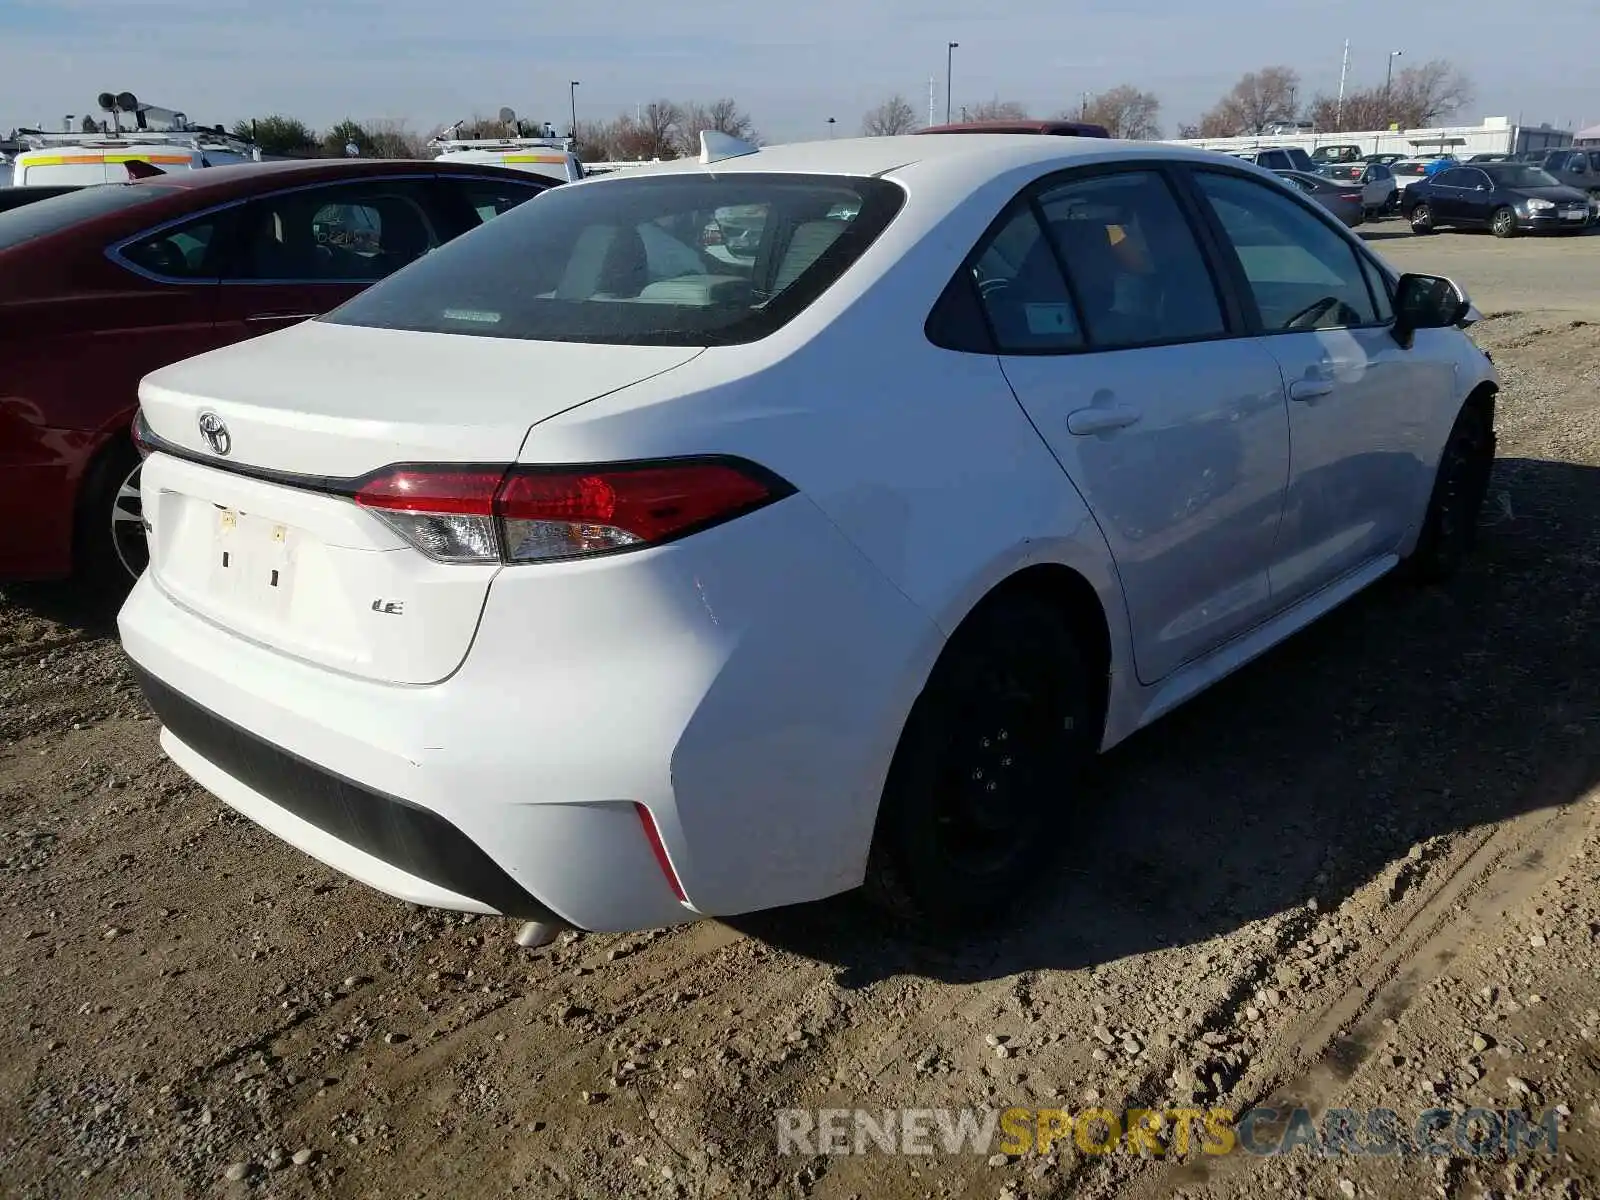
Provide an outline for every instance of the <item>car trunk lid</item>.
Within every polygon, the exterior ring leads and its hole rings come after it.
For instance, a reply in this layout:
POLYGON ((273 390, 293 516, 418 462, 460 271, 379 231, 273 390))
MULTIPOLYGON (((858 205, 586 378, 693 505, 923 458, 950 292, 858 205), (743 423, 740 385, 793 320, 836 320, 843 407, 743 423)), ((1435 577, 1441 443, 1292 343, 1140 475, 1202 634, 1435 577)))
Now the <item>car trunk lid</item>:
POLYGON ((360 479, 394 463, 505 464, 515 462, 530 427, 550 416, 680 366, 700 352, 696 349, 529 342, 308 324, 156 371, 141 387, 142 422, 154 450, 141 479, 154 579, 177 603, 243 637, 322 667, 394 684, 425 684, 444 679, 459 666, 471 643, 497 563, 434 561, 353 500, 360 479))

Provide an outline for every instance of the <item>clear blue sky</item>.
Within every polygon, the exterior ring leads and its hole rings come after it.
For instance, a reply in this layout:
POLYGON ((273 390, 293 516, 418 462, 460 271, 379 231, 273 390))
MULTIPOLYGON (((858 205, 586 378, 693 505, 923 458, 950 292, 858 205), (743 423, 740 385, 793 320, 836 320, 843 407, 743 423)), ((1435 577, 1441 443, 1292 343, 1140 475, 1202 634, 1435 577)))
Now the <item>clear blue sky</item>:
POLYGON ((1020 100, 1039 116, 1077 105, 1079 94, 1130 81, 1161 96, 1163 130, 1199 116, 1244 71, 1281 62, 1299 69, 1306 94, 1337 88, 1343 40, 1351 39, 1350 85, 1381 84, 1388 50, 1404 51, 1397 65, 1449 57, 1474 79, 1478 99, 1459 116, 1470 124, 1488 113, 1556 124, 1600 123, 1600 1, 1558 0, 1528 8, 1487 0, 1416 6, 1389 0, 1103 0, 1096 5, 1045 0, 991 0, 981 16, 977 0, 818 0, 781 6, 754 0, 695 0, 682 4, 621 0, 536 4, 521 0, 0 0, 0 129, 86 112, 98 92, 125 90, 208 123, 279 111, 322 127, 342 117, 404 119, 420 131, 508 104, 525 118, 565 124, 568 80, 578 79, 579 119, 610 116, 653 98, 737 98, 769 141, 825 136, 828 116, 853 133, 864 111, 898 90, 925 116, 930 74, 938 79, 937 115, 942 119, 945 42, 955 40, 954 106, 994 97, 1020 100))

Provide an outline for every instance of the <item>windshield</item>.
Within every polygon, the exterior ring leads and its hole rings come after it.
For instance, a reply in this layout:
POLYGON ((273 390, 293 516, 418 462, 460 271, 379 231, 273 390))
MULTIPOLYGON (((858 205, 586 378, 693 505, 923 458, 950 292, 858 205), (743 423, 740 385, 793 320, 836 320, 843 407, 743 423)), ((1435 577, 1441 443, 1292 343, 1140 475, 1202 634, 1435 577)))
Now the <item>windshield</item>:
POLYGON ((421 259, 322 318, 340 324, 506 338, 640 345, 699 346, 748 342, 764 337, 797 315, 840 277, 897 214, 905 196, 898 186, 881 180, 844 176, 778 175, 737 172, 717 177, 697 173, 624 178, 553 189, 421 259))
POLYGON ((0 213, 0 251, 33 239, 58 232, 76 223, 172 195, 178 189, 146 184, 99 184, 43 199, 0 213))
POLYGON ((1527 188, 1561 187, 1557 179, 1541 168, 1529 165, 1511 164, 1489 164, 1482 169, 1501 187, 1527 188))

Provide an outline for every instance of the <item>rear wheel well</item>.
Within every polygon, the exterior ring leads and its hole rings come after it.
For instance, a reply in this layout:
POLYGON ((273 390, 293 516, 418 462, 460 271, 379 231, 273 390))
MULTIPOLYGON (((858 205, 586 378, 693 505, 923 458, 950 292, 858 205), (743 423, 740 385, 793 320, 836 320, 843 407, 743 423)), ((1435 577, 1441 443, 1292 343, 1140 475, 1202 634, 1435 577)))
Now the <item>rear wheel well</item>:
POLYGON ((1021 593, 1041 598, 1049 602, 1065 615, 1085 661, 1097 721, 1103 729, 1109 698, 1109 681, 1111 662, 1110 632, 1099 597, 1092 585, 1078 572, 1064 565, 1050 563, 1028 567, 1001 581, 967 615, 949 640, 955 642, 977 612, 1021 593))

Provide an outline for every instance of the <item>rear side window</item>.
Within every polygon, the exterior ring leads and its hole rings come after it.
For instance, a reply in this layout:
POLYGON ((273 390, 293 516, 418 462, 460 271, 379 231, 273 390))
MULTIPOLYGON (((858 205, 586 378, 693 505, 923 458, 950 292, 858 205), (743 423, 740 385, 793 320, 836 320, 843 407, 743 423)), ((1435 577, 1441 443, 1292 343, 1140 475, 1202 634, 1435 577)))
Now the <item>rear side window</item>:
POLYGON ((141 236, 122 246, 119 252, 124 260, 148 273, 168 279, 193 279, 216 278, 219 273, 215 245, 218 217, 208 216, 178 227, 171 227, 141 236))
POLYGON ((341 324, 521 339, 622 344, 693 346, 742 343, 762 338, 788 322, 838 280, 885 228, 904 202, 901 188, 884 180, 839 176, 775 175, 738 172, 715 177, 700 174, 621 178, 555 189, 535 205, 521 206, 421 260, 415 267, 368 290, 322 319, 341 324))
POLYGON ((377 280, 422 257, 444 241, 427 209, 423 189, 409 181, 371 180, 358 183, 303 188, 255 200, 242 209, 230 278, 243 282, 339 282, 377 280))
POLYGON ((971 271, 1000 353, 1036 353, 1076 349, 1086 345, 1083 332, 1054 251, 1030 206, 1020 204, 977 255, 971 271))
POLYGON ((458 182, 451 180, 444 182, 443 186, 457 189, 475 214, 479 223, 483 223, 506 212, 543 191, 544 187, 530 187, 497 179, 472 179, 458 182))
POLYGON ((1043 193, 1038 200, 1049 231, 1058 248, 1093 346, 1109 348, 1219 336, 1225 327, 1213 280, 1185 217, 1164 179, 1152 171, 1127 171, 1065 183, 1043 193))
POLYGON ((173 195, 178 189, 149 184, 100 184, 34 202, 0 213, 0 250, 61 231, 77 223, 173 195))

